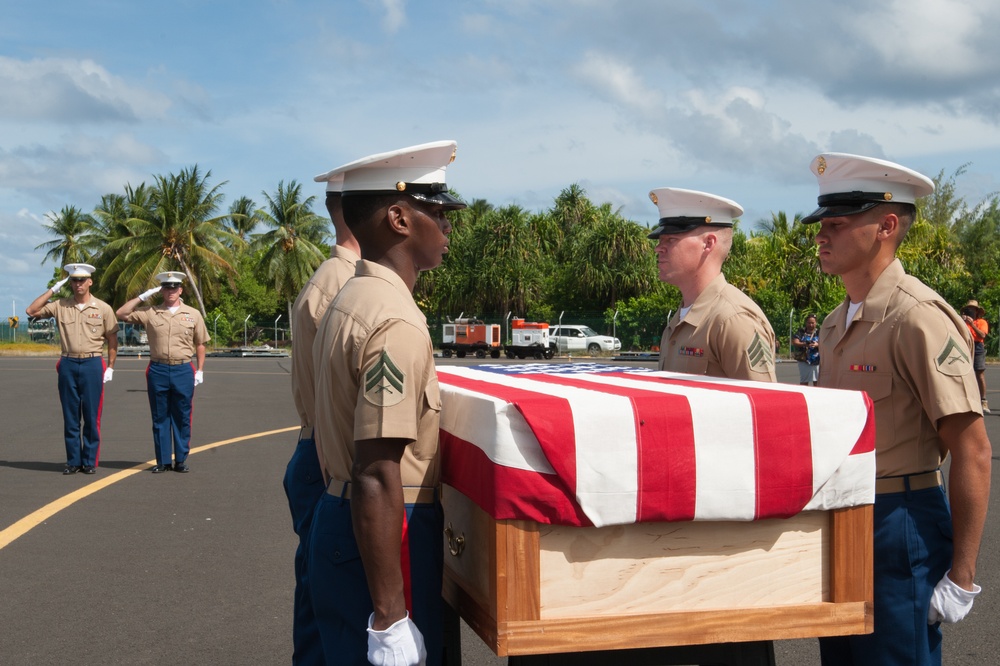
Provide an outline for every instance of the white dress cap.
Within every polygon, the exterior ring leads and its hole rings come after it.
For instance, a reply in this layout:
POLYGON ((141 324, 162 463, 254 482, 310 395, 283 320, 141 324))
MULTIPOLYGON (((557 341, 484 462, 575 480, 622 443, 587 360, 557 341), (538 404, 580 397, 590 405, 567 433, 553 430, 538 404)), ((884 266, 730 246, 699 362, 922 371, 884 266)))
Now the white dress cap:
POLYGON ((166 272, 162 272, 156 275, 155 279, 159 281, 163 286, 172 285, 180 285, 184 280, 186 276, 183 272, 173 271, 166 272))
POLYGON ((329 181, 338 175, 343 177, 342 191, 345 196, 402 192, 422 201, 443 205, 451 209, 465 208, 466 204, 459 199, 449 194, 445 176, 447 166, 455 159, 457 141, 437 141, 377 154, 359 159, 332 170, 315 179, 329 181))
POLYGON ((327 192, 340 193, 342 189, 344 177, 343 172, 335 169, 326 173, 318 175, 314 177, 314 182, 327 182, 326 190, 327 192))
POLYGON ((68 273, 70 277, 90 277, 95 272, 96 268, 92 265, 84 263, 72 263, 64 266, 64 270, 68 273))
POLYGON ((838 217, 858 214, 882 203, 914 204, 917 198, 929 195, 934 191, 934 182, 922 174, 898 164, 875 158, 842 153, 825 153, 815 157, 810 164, 810 169, 816 177, 819 185, 818 209, 803 219, 803 223, 811 223, 827 217, 838 217))
POLYGON ((709 226, 732 227, 735 220, 743 214, 743 208, 736 202, 720 196, 700 191, 666 187, 650 190, 649 197, 657 207, 660 215, 659 225, 647 236, 651 239, 657 239, 660 235, 683 233, 701 226, 709 226))

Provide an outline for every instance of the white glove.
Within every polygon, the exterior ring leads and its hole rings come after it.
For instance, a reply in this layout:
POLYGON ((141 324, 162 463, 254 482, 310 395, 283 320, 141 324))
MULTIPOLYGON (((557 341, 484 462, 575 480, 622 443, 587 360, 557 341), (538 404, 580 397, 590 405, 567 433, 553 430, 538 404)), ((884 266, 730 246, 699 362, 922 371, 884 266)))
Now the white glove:
POLYGON ((368 623, 368 661, 375 666, 423 666, 426 662, 426 652, 422 635, 416 626, 407 615, 384 630, 378 631, 371 629, 375 613, 371 613, 368 623))
POLYGON ((159 292, 162 288, 162 286, 157 286, 146 291, 140 294, 139 297, 140 301, 144 302, 150 298, 153 295, 159 292))
POLYGON ((194 383, 195 386, 199 385, 203 383, 203 371, 199 370, 195 372, 194 383))
POLYGON ((68 277, 60 280, 54 284, 51 288, 53 293, 57 293, 68 280, 68 277))
POLYGON ((939 622, 950 623, 956 623, 963 619, 969 612, 973 605, 974 599, 981 591, 981 586, 973 584, 973 591, 965 590, 953 582, 946 574, 936 586, 931 597, 928 615, 928 624, 934 624, 939 622))
POLYGON ((103 383, 107 383, 112 381, 114 370, 110 367, 105 369, 103 377, 103 383))

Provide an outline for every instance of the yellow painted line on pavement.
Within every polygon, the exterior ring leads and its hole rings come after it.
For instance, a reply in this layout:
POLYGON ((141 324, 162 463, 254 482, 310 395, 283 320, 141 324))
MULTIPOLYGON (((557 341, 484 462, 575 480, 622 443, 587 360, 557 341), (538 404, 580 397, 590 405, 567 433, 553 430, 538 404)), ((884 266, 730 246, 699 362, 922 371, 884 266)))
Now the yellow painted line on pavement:
MULTIPOLYGON (((48 504, 26 516, 0 532, 0 550, 15 540, 60 511, 89 496, 115 483, 147 470, 156 463, 156 458, 95 481, 48 504)), ((216 442, 192 448, 190 454, 198 453, 229 444, 299 430, 300 425, 286 428, 262 432, 216 442)))

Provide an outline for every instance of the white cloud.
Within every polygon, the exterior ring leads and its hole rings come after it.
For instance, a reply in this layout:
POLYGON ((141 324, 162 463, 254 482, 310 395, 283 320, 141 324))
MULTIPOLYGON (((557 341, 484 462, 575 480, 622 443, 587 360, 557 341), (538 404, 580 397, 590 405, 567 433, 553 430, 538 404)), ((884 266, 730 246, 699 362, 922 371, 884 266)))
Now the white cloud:
POLYGON ((384 14, 381 22, 384 30, 389 34, 396 34, 406 22, 406 0, 378 0, 384 11, 384 14))
POLYGON ((4 93, 0 98, 0 119, 23 122, 98 123, 126 122, 134 123, 144 119, 163 117, 170 106, 170 100, 164 95, 130 85, 91 60, 77 60, 54 58, 23 60, 0 56, 0 88, 4 93))

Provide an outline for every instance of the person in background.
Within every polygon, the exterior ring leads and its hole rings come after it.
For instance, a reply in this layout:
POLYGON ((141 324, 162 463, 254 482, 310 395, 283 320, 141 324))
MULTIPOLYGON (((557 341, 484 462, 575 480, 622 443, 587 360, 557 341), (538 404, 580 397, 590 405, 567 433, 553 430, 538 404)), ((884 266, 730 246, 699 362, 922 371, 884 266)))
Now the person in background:
POLYGON ((776 347, 775 334, 762 310, 748 296, 727 282, 722 272, 722 266, 731 250, 734 220, 744 213, 742 207, 729 199, 703 192, 673 188, 658 188, 648 194, 660 213, 659 224, 647 237, 658 241, 655 248, 660 279, 678 288, 683 296, 681 306, 669 321, 661 339, 659 369, 694 374, 772 382, 776 381, 774 356, 776 347))
POLYGON ((296 448, 287 465, 283 483, 292 519, 293 528, 299 539, 294 559, 296 585, 293 600, 293 665, 322 665, 326 663, 309 592, 307 551, 309 532, 316 504, 325 491, 328 478, 321 464, 314 435, 315 381, 313 347, 317 328, 327 308, 343 286, 355 274, 355 265, 360 259, 360 249, 343 217, 341 195, 343 173, 332 173, 315 176, 315 181, 327 183, 326 206, 334 226, 336 241, 329 258, 320 265, 298 295, 291 311, 292 331, 291 385, 293 397, 301 424, 296 448))
POLYGON ((983 413, 990 413, 986 394, 985 367, 985 339, 989 332, 989 325, 985 318, 985 309, 980 306, 977 300, 970 300, 961 310, 962 319, 966 324, 973 341, 973 366, 980 394, 983 413))
POLYGON ((918 172, 881 159, 838 153, 817 155, 810 166, 819 183, 818 208, 802 221, 822 225, 815 237, 821 269, 842 279, 848 298, 824 319, 820 340, 820 387, 865 390, 874 403, 876 427, 876 477, 874 511, 874 634, 820 639, 821 661, 828 665, 941 664, 941 622, 956 623, 968 614, 980 589, 974 579, 990 493, 991 455, 970 357, 971 339, 961 317, 935 292, 905 271, 895 255, 916 215, 916 200, 933 192, 934 182, 918 172), (943 486, 942 456, 951 455, 948 496, 943 486))
POLYGON ((33 301, 25 310, 29 317, 54 317, 60 333, 61 357, 57 363, 58 387, 64 422, 64 436, 67 462, 62 474, 69 475, 82 471, 86 474, 95 474, 98 466, 101 440, 100 427, 104 393, 103 384, 112 380, 117 354, 117 341, 118 324, 111 306, 91 295, 90 290, 95 267, 83 262, 63 266, 68 276, 60 280, 33 301), (54 296, 67 281, 71 283, 72 297, 49 301, 50 294, 54 296), (106 342, 108 349, 108 358, 105 364, 103 349, 106 342))
POLYGON ((332 479, 315 510, 308 544, 309 589, 325 653, 331 664, 442 664, 447 607, 441 595, 443 568, 443 514, 438 493, 440 478, 438 445, 441 402, 431 342, 425 318, 411 296, 419 273, 439 266, 448 248, 449 212, 466 206, 448 192, 444 171, 455 155, 456 142, 442 141, 371 156, 343 166, 343 214, 362 251, 355 276, 344 285, 319 324, 313 350, 316 367, 315 433, 323 466, 332 479))
POLYGON ((793 355, 798 364, 800 379, 800 385, 817 385, 819 373, 819 334, 817 318, 815 314, 811 314, 806 317, 803 326, 793 336, 791 340, 793 355))
POLYGON ((154 278, 161 284, 129 300, 117 310, 117 316, 125 321, 144 325, 149 342, 150 360, 146 374, 148 396, 152 419, 152 427, 156 464, 151 470, 155 475, 172 469, 185 474, 191 470, 186 462, 190 450, 192 409, 195 387, 202 383, 206 352, 205 345, 210 339, 204 320, 199 310, 185 304, 182 300, 184 273, 171 271, 157 274, 154 278), (138 304, 145 302, 157 293, 162 293, 162 304, 154 306, 138 304))

